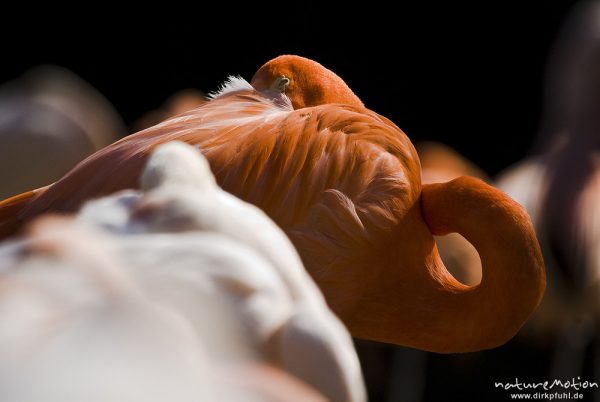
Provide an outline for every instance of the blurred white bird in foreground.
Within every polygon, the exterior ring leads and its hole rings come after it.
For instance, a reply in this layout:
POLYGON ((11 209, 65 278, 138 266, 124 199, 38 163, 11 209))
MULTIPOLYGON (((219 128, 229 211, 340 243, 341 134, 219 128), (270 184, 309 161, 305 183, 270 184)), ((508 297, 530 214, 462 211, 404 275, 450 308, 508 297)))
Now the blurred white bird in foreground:
POLYGON ((141 178, 143 192, 126 191, 86 204, 74 222, 37 222, 24 239, 6 244, 0 251, 0 311, 0 337, 3 346, 0 356, 0 392, 5 400, 288 400, 323 400, 313 389, 334 401, 361 401, 366 399, 359 363, 348 332, 328 308, 322 296, 302 266, 299 256, 286 236, 262 211, 222 191, 216 184, 206 160, 192 147, 179 143, 169 143, 159 147, 151 157, 141 178), (88 226, 100 228, 103 233, 94 233, 88 226))

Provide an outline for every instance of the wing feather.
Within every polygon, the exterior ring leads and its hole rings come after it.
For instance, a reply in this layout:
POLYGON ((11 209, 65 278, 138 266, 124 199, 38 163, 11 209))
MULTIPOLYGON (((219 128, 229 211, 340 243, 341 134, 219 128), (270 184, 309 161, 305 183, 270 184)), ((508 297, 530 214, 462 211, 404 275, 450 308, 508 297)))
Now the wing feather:
POLYGON ((25 221, 45 211, 74 211, 86 200, 128 188, 135 188, 147 157, 158 144, 174 140, 180 140, 199 147, 204 152, 221 187, 237 196, 262 208, 292 237, 301 253, 303 247, 313 249, 313 254, 334 264, 342 255, 351 258, 372 248, 391 231, 408 210, 418 201, 420 190, 420 169, 414 148, 404 133, 388 120, 364 108, 345 105, 325 105, 291 111, 286 104, 268 99, 253 91, 224 94, 198 108, 125 138, 90 156, 29 204, 22 216, 25 221))

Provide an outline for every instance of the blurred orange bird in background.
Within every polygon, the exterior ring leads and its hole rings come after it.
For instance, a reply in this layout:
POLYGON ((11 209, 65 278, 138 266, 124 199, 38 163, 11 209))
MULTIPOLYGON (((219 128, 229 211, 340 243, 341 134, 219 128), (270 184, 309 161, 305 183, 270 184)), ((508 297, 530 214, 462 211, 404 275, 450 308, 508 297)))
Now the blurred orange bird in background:
POLYGON ((346 324, 353 336, 440 352, 463 352, 495 347, 512 338, 538 304, 546 287, 543 259, 529 218, 520 206, 503 193, 474 178, 462 177, 444 184, 421 185, 419 157, 407 136, 391 121, 366 108, 339 76, 312 60, 290 55, 274 58, 259 69, 249 84, 241 78, 232 78, 202 106, 120 140, 86 159, 60 180, 49 186, 0 202, 0 237, 14 233, 23 223, 44 212, 74 212, 85 200, 136 186, 147 156, 161 143, 178 140, 201 147, 222 189, 262 208, 291 238, 308 270, 322 290, 331 308, 346 324), (432 236, 458 231, 476 247, 482 259, 483 278, 479 285, 467 287, 452 277, 442 263, 432 236))

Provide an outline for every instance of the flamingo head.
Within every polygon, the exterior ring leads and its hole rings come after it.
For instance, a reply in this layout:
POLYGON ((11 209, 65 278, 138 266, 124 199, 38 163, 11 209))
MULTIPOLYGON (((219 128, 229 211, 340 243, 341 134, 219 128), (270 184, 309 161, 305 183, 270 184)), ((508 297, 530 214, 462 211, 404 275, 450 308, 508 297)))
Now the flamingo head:
POLYGON ((292 55, 283 55, 269 61, 256 72, 251 82, 252 86, 259 91, 268 92, 278 92, 283 93, 290 98, 294 109, 334 103, 345 104, 364 107, 362 101, 357 97, 343 80, 330 70, 318 63, 309 59, 292 55))

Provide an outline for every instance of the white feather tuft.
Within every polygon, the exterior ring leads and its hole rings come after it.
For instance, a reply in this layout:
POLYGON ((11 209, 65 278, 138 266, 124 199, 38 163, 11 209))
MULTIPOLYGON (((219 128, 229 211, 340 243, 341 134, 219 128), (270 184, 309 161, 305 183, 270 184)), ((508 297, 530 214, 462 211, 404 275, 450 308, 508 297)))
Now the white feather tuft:
POLYGON ((225 82, 220 86, 219 90, 212 92, 208 94, 208 98, 212 100, 226 94, 245 90, 249 90, 253 91, 254 89, 250 83, 240 76, 229 76, 225 82))
MULTIPOLYGON (((239 76, 229 76, 225 82, 220 87, 218 91, 212 92, 207 95, 210 100, 213 100, 227 94, 242 91, 256 91, 256 89, 244 79, 239 76)), ((265 92, 259 91, 265 98, 269 100, 279 109, 286 111, 292 111, 293 107, 290 99, 283 93, 275 91, 269 91, 265 92)))

